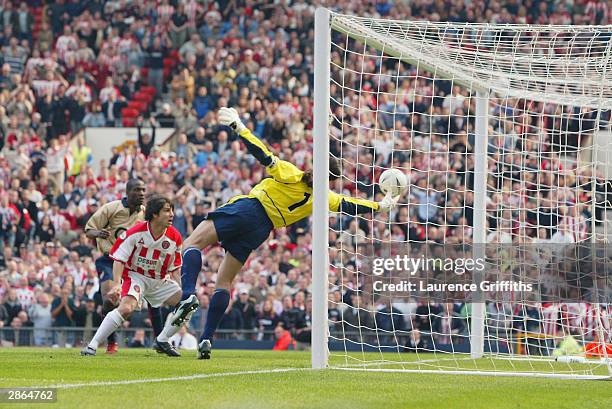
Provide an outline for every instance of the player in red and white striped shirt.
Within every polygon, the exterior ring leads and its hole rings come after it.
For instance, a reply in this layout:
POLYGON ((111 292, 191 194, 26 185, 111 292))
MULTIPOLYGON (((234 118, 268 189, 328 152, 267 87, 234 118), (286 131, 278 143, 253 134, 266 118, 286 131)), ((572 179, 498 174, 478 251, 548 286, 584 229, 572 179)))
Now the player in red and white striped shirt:
MULTIPOLYGON (((121 326, 131 315, 133 311, 141 308, 143 297, 153 308, 163 305, 176 306, 181 299, 182 292, 178 283, 180 270, 182 263, 181 252, 182 238, 179 232, 171 225, 173 220, 173 205, 167 197, 157 195, 149 199, 146 206, 145 221, 137 224, 119 236, 108 255, 113 259, 113 289, 109 292, 116 297, 121 294, 121 301, 118 307, 107 314, 90 343, 81 351, 81 355, 95 355, 98 345, 121 326)), ((181 356, 168 341, 179 329, 182 323, 188 320, 198 306, 197 298, 193 295, 187 304, 182 303, 180 307, 170 314, 163 329, 154 343, 155 351, 172 356, 181 356)))

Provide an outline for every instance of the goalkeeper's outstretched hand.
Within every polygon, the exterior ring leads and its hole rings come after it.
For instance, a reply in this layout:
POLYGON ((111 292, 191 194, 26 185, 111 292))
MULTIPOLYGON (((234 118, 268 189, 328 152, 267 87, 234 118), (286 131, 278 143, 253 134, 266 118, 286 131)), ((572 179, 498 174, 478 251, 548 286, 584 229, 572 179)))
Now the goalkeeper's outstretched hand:
POLYGON ((240 119, 238 112, 233 108, 223 107, 219 109, 218 116, 219 123, 230 127, 235 131, 239 133, 246 128, 240 119))
POLYGON ((386 212, 388 212, 394 208, 395 208, 400 197, 400 195, 393 197, 390 192, 385 195, 385 196, 382 201, 378 202, 379 207, 379 211, 386 212))

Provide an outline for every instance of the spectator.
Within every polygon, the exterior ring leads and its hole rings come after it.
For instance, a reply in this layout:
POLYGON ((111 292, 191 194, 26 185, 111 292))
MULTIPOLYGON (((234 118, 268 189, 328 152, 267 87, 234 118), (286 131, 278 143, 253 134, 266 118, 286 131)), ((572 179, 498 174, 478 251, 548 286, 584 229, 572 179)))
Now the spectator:
POLYGON ((275 346, 274 344, 273 350, 278 351, 283 351, 287 350, 291 347, 295 348, 295 341, 293 340, 289 331, 285 329, 279 324, 274 330, 274 334, 276 341, 275 346))
POLYGON ((102 104, 101 108, 106 120, 106 126, 110 127, 121 126, 122 111, 123 108, 127 107, 127 103, 125 97, 117 97, 114 93, 110 93, 107 101, 102 104))
POLYGON ((406 348, 406 352, 422 352, 430 350, 430 345, 426 344, 424 340, 421 338, 421 334, 418 329, 414 329, 410 332, 410 336, 406 348))
POLYGON ((82 301, 75 298, 74 303, 76 309, 73 314, 73 318, 75 326, 84 329, 81 340, 89 340, 93 335, 94 331, 101 324, 103 317, 98 311, 95 300, 92 298, 86 298, 82 301))
POLYGON ((262 307, 260 312, 258 314, 257 320, 259 329, 258 340, 268 340, 272 339, 272 333, 277 327, 279 322, 279 318, 276 313, 273 307, 273 304, 271 300, 265 300, 262 307))
POLYGON ((174 128, 175 122, 175 116, 171 113, 171 109, 170 104, 164 103, 162 106, 162 111, 158 114, 157 114, 155 118, 160 127, 165 128, 174 128))
POLYGON ((8 46, 4 47, 3 51, 4 61, 9 64, 11 73, 20 75, 23 73, 28 53, 26 49, 20 46, 16 37, 12 37, 9 42, 8 46))
POLYGON ((198 152, 192 160, 200 167, 205 167, 208 163, 217 164, 219 158, 217 153, 213 149, 213 142, 207 141, 204 145, 198 148, 198 152))
POLYGON ((262 271, 257 278, 257 282, 256 286, 251 289, 249 293, 250 298, 253 299, 255 304, 260 305, 267 297, 269 293, 268 278, 266 273, 262 271))
POLYGON ((27 328, 32 326, 32 323, 28 319, 26 311, 21 311, 18 316, 14 317, 10 324, 11 330, 6 332, 6 341, 15 346, 27 346, 31 345, 30 340, 31 330, 30 332, 27 328))
POLYGON ((105 83, 105 87, 100 90, 99 96, 99 100, 102 104, 106 102, 110 99, 110 95, 113 94, 115 95, 116 99, 119 99, 121 95, 118 89, 113 83, 113 77, 107 77, 105 83))
POLYGON ((242 316, 242 329, 246 331, 246 335, 247 337, 251 336, 253 331, 257 328, 256 319, 257 321, 257 316, 254 303, 250 300, 249 295, 249 291, 245 289, 240 290, 238 300, 234 303, 234 307, 241 312, 242 316))
POLYGON ((197 97, 196 95, 193 102, 193 106, 196 112, 198 121, 202 119, 212 110, 216 108, 216 105, 212 97, 208 94, 208 90, 206 86, 201 86, 198 88, 197 97))
POLYGON ((72 228, 69 221, 65 220, 62 223, 59 231, 55 233, 55 237, 63 247, 68 247, 74 241, 78 239, 78 235, 72 228))
POLYGON ((282 313, 280 317, 280 322, 285 329, 289 330, 292 334, 296 334, 299 330, 306 327, 306 316, 305 311, 298 308, 294 307, 293 300, 291 296, 285 296, 283 299, 283 309, 282 313))
POLYGON ((160 36, 155 36, 152 43, 151 47, 147 50, 148 54, 148 64, 149 69, 148 74, 148 82, 157 89, 157 95, 161 95, 163 92, 163 77, 164 61, 163 61, 167 54, 167 50, 163 44, 160 36))
POLYGON ((151 133, 146 132, 144 133, 142 132, 143 118, 139 117, 137 120, 137 124, 138 142, 140 150, 147 159, 150 155, 152 150, 155 145, 155 139, 156 125, 159 126, 155 120, 151 120, 151 133))
POLYGON ((234 307, 234 301, 230 300, 228 307, 220 323, 219 328, 222 331, 217 331, 220 335, 222 334, 226 336, 230 335, 233 337, 238 337, 238 331, 244 328, 242 317, 242 311, 234 307))
POLYGON ((172 48, 179 48, 185 41, 187 37, 187 33, 188 25, 187 27, 188 18, 185 13, 184 5, 183 3, 179 3, 176 11, 172 15, 170 22, 170 31, 169 35, 172 44, 172 48))
POLYGON ((191 334, 187 331, 187 328, 184 324, 174 336, 170 338, 169 342, 177 349, 192 350, 197 350, 198 346, 198 342, 195 336, 191 334))
POLYGON ((200 307, 193 315, 191 320, 189 324, 189 329, 194 333, 198 334, 202 332, 205 326, 208 309, 210 300, 208 294, 200 294, 198 298, 199 300, 200 307))
POLYGON ((0 329, 4 327, 9 321, 9 313, 5 305, 2 301, 3 301, 3 297, 1 295, 0 297, 0 329))
POLYGON ((48 346, 51 342, 51 333, 49 330, 52 326, 51 306, 49 300, 49 295, 42 293, 37 296, 37 303, 30 307, 29 314, 33 324, 34 330, 34 345, 39 346, 48 346))
POLYGON ((102 106, 97 102, 92 103, 92 111, 86 113, 83 119, 82 123, 84 127, 104 127, 106 124, 106 117, 102 111, 102 106))
POLYGON ((149 347, 149 343, 145 335, 145 331, 141 329, 139 329, 135 331, 134 335, 128 344, 128 347, 133 348, 147 348, 149 347))
POLYGON ((171 83, 172 93, 172 99, 175 100, 178 98, 182 98, 184 100, 189 104, 191 104, 194 98, 195 88, 195 81, 193 77, 187 68, 184 68, 180 73, 176 74, 174 78, 171 83))
POLYGON ((63 187, 65 174, 65 158, 68 153, 70 148, 64 136, 59 137, 61 138, 55 138, 50 141, 50 146, 47 152, 47 169, 49 173, 49 177, 51 193, 54 196, 58 195, 63 187))
POLYGON ((35 239, 40 242, 50 242, 54 240, 55 236, 55 230, 53 225, 51 222, 49 215, 44 215, 40 223, 36 227, 34 234, 35 239))
MULTIPOLYGON (((71 288, 65 284, 60 293, 53 301, 51 305, 51 315, 53 319, 53 327, 65 328, 74 326, 74 313, 76 309, 73 299, 71 296, 71 288)), ((61 330, 59 337, 56 341, 57 344, 61 344, 72 345, 74 342, 74 333, 69 331, 65 332, 61 330)))
POLYGON ((15 317, 17 317, 22 308, 17 297, 17 293, 15 289, 10 288, 7 293, 5 298, 4 307, 7 313, 7 317, 4 321, 6 325, 10 325, 15 317))

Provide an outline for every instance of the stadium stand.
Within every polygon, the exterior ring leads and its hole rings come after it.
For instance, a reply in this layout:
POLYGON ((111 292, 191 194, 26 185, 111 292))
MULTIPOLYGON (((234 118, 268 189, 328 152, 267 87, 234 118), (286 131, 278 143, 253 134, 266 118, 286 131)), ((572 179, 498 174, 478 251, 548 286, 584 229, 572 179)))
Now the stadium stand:
MULTIPOLYGON (((89 337, 100 320, 99 284, 93 261, 100 254, 81 231, 90 215, 103 203, 120 198, 130 175, 143 178, 149 191, 175 195, 175 225, 185 237, 208 212, 237 194, 246 193, 265 173, 227 127, 217 124, 216 108, 235 105, 248 117, 246 125, 283 157, 304 168, 312 159, 313 14, 317 3, 330 4, 346 13, 390 18, 506 23, 611 24, 610 1, 474 0, 355 1, 311 2, 304 0, 273 2, 252 0, 222 1, 86 1, 70 0, 15 2, 2 0, 0 8, 0 340, 3 345, 74 345, 89 337), (82 128, 101 126, 132 127, 143 121, 177 130, 168 152, 153 148, 146 156, 141 146, 116 147, 109 162, 100 164, 100 173, 93 172, 90 152, 83 140, 82 128), (53 326, 74 331, 50 331, 53 326)), ((292 332, 309 326, 310 240, 308 219, 285 229, 280 229, 251 258, 236 284, 233 306, 222 323, 222 337, 270 341, 279 322, 292 332)), ((392 233, 413 240, 434 239, 455 233, 444 228, 442 215, 434 209, 430 212, 401 212, 396 221, 413 221, 412 226, 392 233)), ((204 308, 192 319, 192 329, 201 330, 222 250, 214 247, 207 252, 198 292, 204 308)), ((150 326, 147 316, 135 314, 127 326, 132 329, 150 326)), ((440 114, 458 97, 448 92, 440 97, 440 114)), ((333 295, 350 305, 358 295, 347 291, 333 295)), ((378 146, 380 165, 388 165, 384 146, 378 146)), ((426 204, 444 199, 440 197, 414 197, 426 204)), ((463 190, 462 178, 457 178, 457 185, 435 188, 463 190)), ((357 236, 331 237, 331 241, 353 240, 357 236)), ((405 108, 418 110, 420 101, 411 101, 405 108)), ((368 222, 354 226, 368 235, 368 222)), ((466 210, 466 232, 472 222, 466 210)), ((338 217, 329 223, 351 223, 338 217)), ((370 306, 373 320, 377 319, 375 306, 370 306)), ((609 120, 609 112, 604 114, 602 124, 609 120)), ((469 145, 469 138, 455 143, 469 145)), ((329 314, 342 314, 332 308, 329 314)))

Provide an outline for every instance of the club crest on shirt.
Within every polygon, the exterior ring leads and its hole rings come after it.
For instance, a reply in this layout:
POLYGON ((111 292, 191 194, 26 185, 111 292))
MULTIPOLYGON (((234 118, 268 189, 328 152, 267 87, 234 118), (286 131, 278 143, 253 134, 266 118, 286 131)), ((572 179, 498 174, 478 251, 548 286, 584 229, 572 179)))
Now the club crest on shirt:
POLYGON ((140 287, 137 285, 134 286, 134 291, 139 293, 140 291, 140 287))
POLYGON ((138 243, 139 244, 144 244, 144 240, 145 239, 141 238, 138 243))
POLYGON ((170 242, 166 240, 162 242, 162 248, 164 249, 168 249, 170 246, 170 242))

